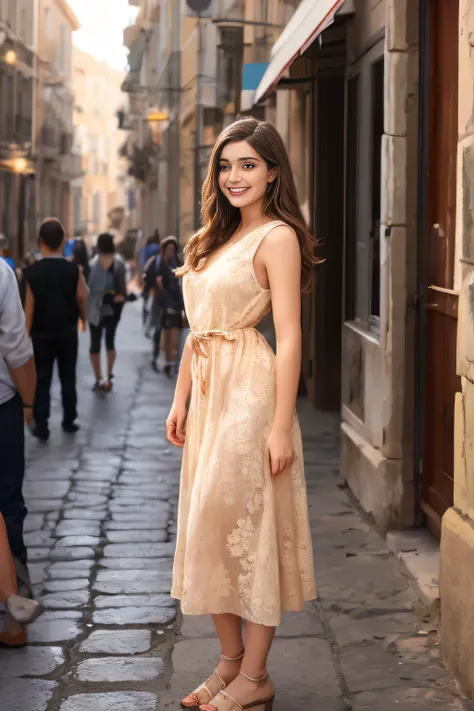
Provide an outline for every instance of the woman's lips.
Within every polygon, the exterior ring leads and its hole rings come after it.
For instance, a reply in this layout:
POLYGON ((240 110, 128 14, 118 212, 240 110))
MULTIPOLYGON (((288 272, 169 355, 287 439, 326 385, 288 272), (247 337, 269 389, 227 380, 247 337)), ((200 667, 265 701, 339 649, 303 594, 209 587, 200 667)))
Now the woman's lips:
POLYGON ((250 188, 228 188, 229 191, 232 196, 237 197, 242 195, 246 193, 249 189, 250 188))

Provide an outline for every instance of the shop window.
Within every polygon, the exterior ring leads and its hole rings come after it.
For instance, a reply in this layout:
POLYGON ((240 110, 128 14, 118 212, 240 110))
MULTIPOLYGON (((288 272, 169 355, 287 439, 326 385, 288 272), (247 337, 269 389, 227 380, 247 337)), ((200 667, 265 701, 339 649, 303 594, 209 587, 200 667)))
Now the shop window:
POLYGON ((384 127, 384 63, 383 58, 372 65, 372 135, 371 188, 371 211, 372 225, 371 236, 371 307, 370 311, 371 325, 379 328, 380 310, 380 229, 381 207, 381 157, 382 139, 384 127))
POLYGON ((382 140, 384 124, 384 47, 382 42, 375 46, 352 67, 347 81, 346 146, 345 254, 345 319, 357 322, 362 328, 376 332, 380 331, 380 309, 381 275, 380 252, 381 198, 381 172, 382 140))

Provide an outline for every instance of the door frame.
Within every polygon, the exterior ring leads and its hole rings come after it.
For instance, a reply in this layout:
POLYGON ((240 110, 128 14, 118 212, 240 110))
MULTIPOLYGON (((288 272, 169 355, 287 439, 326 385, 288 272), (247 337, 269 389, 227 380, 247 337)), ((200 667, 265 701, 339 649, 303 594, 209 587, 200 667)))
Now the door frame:
POLYGON ((427 352, 426 297, 427 269, 426 241, 425 236, 428 229, 429 173, 430 125, 430 100, 431 96, 430 85, 431 63, 431 15, 430 0, 420 0, 419 31, 419 57, 420 97, 418 151, 418 214, 417 237, 417 289, 414 303, 416 315, 415 340, 415 379, 414 418, 414 442, 413 475, 415 498, 415 507, 414 518, 417 526, 424 522, 425 516, 421 509, 423 465, 425 434, 425 405, 426 389, 425 366, 427 352))
POLYGON ((414 469, 413 474, 415 494, 415 521, 417 525, 427 524, 433 533, 438 527, 438 523, 423 511, 424 466, 426 426, 426 368, 428 351, 427 332, 427 317, 429 298, 429 284, 431 280, 431 256, 427 236, 431 226, 430 217, 431 193, 430 170, 431 166, 432 136, 430 129, 430 122, 433 109, 432 102, 431 77, 433 66, 433 37, 432 28, 434 8, 432 0, 419 0, 419 79, 420 92, 418 156, 418 203, 417 236, 417 290, 414 301, 416 313, 415 348, 415 391, 414 414, 414 469))

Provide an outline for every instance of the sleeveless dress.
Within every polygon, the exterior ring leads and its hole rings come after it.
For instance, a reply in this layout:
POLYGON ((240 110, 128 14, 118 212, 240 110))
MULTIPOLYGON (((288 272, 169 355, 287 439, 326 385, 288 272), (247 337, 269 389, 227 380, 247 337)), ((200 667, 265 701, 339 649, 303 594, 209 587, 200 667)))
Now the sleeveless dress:
POLYGON ((183 279, 184 298, 191 331, 188 342, 193 351, 193 381, 181 475, 177 541, 171 595, 180 600, 183 614, 209 614, 232 613, 258 624, 276 626, 280 623, 282 610, 301 610, 305 601, 316 598, 311 538, 309 527, 301 434, 296 414, 292 423, 296 459, 292 469, 272 480, 267 445, 276 409, 275 354, 255 327, 271 308, 270 291, 259 286, 254 269, 254 257, 258 247, 271 230, 285 223, 273 221, 255 230, 223 251, 215 261, 199 270, 189 272, 183 279))

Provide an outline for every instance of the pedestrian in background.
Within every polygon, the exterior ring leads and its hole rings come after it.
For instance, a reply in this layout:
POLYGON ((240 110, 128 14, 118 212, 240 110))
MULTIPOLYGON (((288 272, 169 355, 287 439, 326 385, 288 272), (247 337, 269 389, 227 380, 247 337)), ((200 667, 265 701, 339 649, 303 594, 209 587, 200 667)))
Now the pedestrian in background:
POLYGON ((90 269, 89 262, 89 255, 87 246, 84 240, 80 238, 75 238, 72 253, 72 257, 71 261, 78 266, 86 281, 87 282, 89 278, 90 269))
POLYGON ((88 283, 90 292, 87 304, 87 314, 90 331, 90 357, 95 377, 94 390, 108 392, 112 389, 113 371, 116 358, 115 337, 124 304, 127 296, 126 277, 126 267, 122 258, 117 255, 113 237, 110 233, 102 233, 97 240, 97 256, 92 260, 88 283), (102 374, 100 353, 102 340, 104 333, 107 356, 107 377, 103 381, 102 374))
POLYGON ((24 270, 23 277, 25 284, 25 309, 27 328, 32 337, 37 371, 37 386, 34 407, 34 422, 33 435, 42 441, 49 440, 50 393, 54 364, 57 360, 62 397, 63 415, 62 426, 64 431, 72 434, 78 431, 77 412, 76 369, 78 350, 78 322, 85 329, 88 289, 83 275, 77 266, 63 257, 64 229, 57 218, 49 218, 43 221, 39 231, 39 244, 41 259, 24 270))
POLYGON ((10 268, 14 271, 16 266, 15 261, 12 254, 10 249, 8 239, 4 235, 0 233, 0 259, 6 263, 7 263, 10 268))
POLYGON ((142 276, 142 296, 143 300, 142 317, 147 336, 153 328, 151 321, 153 302, 153 291, 155 286, 154 279, 151 284, 147 273, 155 262, 157 257, 160 253, 160 244, 161 238, 158 230, 156 229, 153 235, 147 239, 147 241, 140 251, 139 256, 139 265, 142 276))
MULTIPOLYGON (((7 543, 0 523, 0 598, 4 600, 17 592, 26 598, 33 595, 27 564, 27 553, 23 536, 23 526, 27 510, 25 506, 22 490, 25 468, 25 457, 24 422, 31 422, 36 383, 36 376, 32 345, 27 333, 24 314, 14 273, 4 261, 0 260, 0 450, 1 454, 0 477, 0 513, 4 520, 7 534, 7 543), (12 574, 10 553, 12 555, 16 571, 16 580, 12 574)), ((8 620, 0 637, 0 643, 12 645, 26 644, 26 633, 16 625, 9 625, 8 620)))
POLYGON ((186 707, 199 707, 206 711, 272 711, 275 688, 267 675, 267 659, 283 610, 303 610, 304 602, 316 598, 311 538, 309 526, 301 434, 295 410, 301 363, 301 290, 311 289, 314 268, 313 243, 300 209, 289 160, 282 138, 271 124, 246 117, 223 130, 212 153, 203 192, 202 228, 187 244, 184 267, 176 273, 183 276, 187 313, 192 329, 182 360, 174 401, 167 423, 167 439, 177 446, 185 446, 181 478, 176 552, 171 596, 180 599, 183 614, 212 614, 223 653, 214 674, 181 703, 186 707), (255 326, 272 309, 277 339, 277 356, 255 326), (242 620, 245 625, 245 648, 242 632, 242 620), (187 399, 192 395, 188 417, 187 399))
POLYGON ((155 275, 157 296, 161 299, 161 309, 162 317, 161 330, 166 362, 164 368, 165 373, 170 379, 178 367, 179 361, 180 338, 183 327, 183 320, 184 304, 180 279, 175 275, 174 270, 181 266, 177 253, 177 239, 173 236, 169 236, 161 241, 161 253, 157 260, 155 275))

